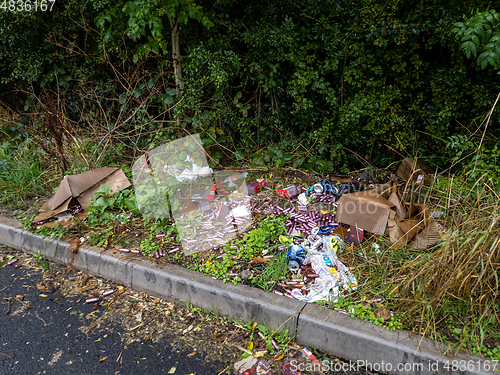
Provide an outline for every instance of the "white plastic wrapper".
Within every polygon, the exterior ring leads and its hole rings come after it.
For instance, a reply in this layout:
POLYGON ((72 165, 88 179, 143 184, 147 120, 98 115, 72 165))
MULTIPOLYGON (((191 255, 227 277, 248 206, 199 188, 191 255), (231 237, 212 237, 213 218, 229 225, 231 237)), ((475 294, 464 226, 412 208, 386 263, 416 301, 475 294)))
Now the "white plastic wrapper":
POLYGON ((328 301, 332 300, 337 301, 343 290, 352 290, 357 288, 357 281, 355 277, 343 263, 336 258, 336 256, 331 257, 324 253, 322 254, 317 253, 311 256, 305 261, 311 263, 313 269, 318 276, 313 282, 304 286, 303 289, 309 290, 308 295, 303 295, 300 288, 292 290, 291 295, 295 298, 305 302, 328 301))

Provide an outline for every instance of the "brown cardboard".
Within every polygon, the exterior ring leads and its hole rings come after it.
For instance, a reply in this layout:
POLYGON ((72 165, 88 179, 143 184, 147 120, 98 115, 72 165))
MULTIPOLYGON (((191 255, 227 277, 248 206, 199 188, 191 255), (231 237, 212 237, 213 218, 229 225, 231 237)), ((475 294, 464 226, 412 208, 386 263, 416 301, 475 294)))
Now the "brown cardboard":
POLYGON ((373 190, 377 193, 381 195, 385 198, 389 197, 391 190, 392 182, 390 181, 388 182, 383 184, 379 184, 375 185, 373 190))
POLYGON ((68 209, 71 201, 78 203, 84 208, 83 215, 79 215, 85 217, 90 200, 93 194, 98 190, 101 185, 109 185, 114 193, 123 190, 131 185, 121 168, 113 167, 104 167, 74 175, 64 176, 55 194, 40 208, 39 213, 32 222, 37 222, 46 220, 68 209))
POLYGON ((389 235, 390 242, 397 242, 401 236, 401 234, 399 226, 395 219, 389 218, 388 221, 387 227, 386 234, 389 235))
POLYGON ((401 202, 397 194, 397 193, 392 192, 388 199, 389 203, 390 202, 395 206, 396 210, 396 216, 399 218, 405 218, 406 214, 406 210, 404 206, 401 202))
MULTIPOLYGON (((382 235, 387 234, 391 242, 395 244, 396 248, 401 248, 408 244, 414 239, 411 245, 413 249, 422 250, 437 244, 438 238, 437 226, 433 220, 429 220, 427 212, 428 207, 424 204, 412 203, 402 203, 397 193, 393 191, 387 200, 373 189, 360 192, 345 194, 340 198, 337 210, 336 220, 341 223, 348 224, 370 232, 382 235)), ((344 233, 343 229, 336 228, 334 232, 344 233)), ((390 186, 388 191, 392 191, 390 186)))
POLYGON ((432 168, 422 163, 418 158, 414 160, 410 158, 405 158, 397 169, 396 174, 400 178, 405 181, 419 181, 419 176, 424 175, 420 177, 422 185, 430 185, 431 181, 434 176, 435 172, 432 168))
POLYGON ((346 224, 352 225, 367 231, 378 234, 383 235, 386 229, 389 216, 391 209, 394 205, 386 199, 372 190, 363 191, 342 195, 339 201, 336 217, 336 221, 346 224))
POLYGON ((344 183, 350 183, 354 181, 352 178, 352 177, 344 175, 330 175, 329 174, 328 179, 331 184, 344 183))
POLYGON ((182 209, 181 208, 181 212, 187 216, 188 215, 195 217, 199 215, 200 213, 198 203, 197 201, 194 201, 190 199, 188 199, 186 203, 186 207, 182 209))
POLYGON ((418 232, 422 230, 423 224, 420 222, 408 220, 400 220, 399 223, 400 231, 402 232, 402 236, 398 240, 396 246, 398 249, 406 245, 416 236, 418 232))
POLYGON ((410 246, 413 249, 420 250, 424 250, 437 245, 439 238, 436 222, 430 219, 425 228, 420 233, 416 235, 414 240, 410 246))

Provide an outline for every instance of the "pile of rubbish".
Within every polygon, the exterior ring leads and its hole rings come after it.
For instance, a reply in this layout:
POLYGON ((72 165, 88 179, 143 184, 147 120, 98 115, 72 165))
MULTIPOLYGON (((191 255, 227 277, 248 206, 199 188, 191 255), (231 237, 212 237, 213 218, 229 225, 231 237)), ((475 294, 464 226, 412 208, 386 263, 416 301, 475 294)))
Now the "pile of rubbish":
MULTIPOLYGON (((357 279, 338 258, 338 254, 349 246, 355 246, 362 242, 365 232, 388 237, 389 241, 398 248, 408 245, 414 249, 423 250, 438 244, 438 226, 430 209, 423 204, 407 202, 405 190, 402 194, 398 187, 398 178, 422 185, 430 184, 434 171, 417 160, 404 159, 395 175, 386 184, 370 185, 364 180, 357 181, 347 176, 330 176, 310 186, 291 185, 273 190, 264 178, 246 181, 248 174, 227 171, 215 172, 208 167, 199 135, 179 139, 150 151, 137 160, 133 167, 133 179, 138 209, 145 215, 157 218, 170 218, 177 228, 178 234, 172 234, 172 241, 181 242, 185 256, 211 249, 222 252, 222 245, 240 236, 250 228, 256 228, 257 222, 267 215, 283 216, 288 237, 280 236, 281 251, 287 251, 288 269, 296 275, 291 281, 282 281, 280 294, 308 302, 336 299, 357 287, 357 279)), ((68 220, 74 215, 85 216, 92 194, 102 185, 110 185, 114 193, 131 185, 121 168, 100 168, 77 175, 65 177, 56 193, 41 209, 34 221, 39 224, 57 220, 68 220)), ((161 257, 180 249, 164 250, 155 251, 153 256, 161 257)))

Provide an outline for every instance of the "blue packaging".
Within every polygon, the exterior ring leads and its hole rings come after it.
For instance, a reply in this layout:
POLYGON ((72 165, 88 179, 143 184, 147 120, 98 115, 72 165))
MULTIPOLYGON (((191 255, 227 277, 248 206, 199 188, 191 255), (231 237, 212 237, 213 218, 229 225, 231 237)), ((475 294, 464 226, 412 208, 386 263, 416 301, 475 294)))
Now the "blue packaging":
POLYGON ((289 270, 292 272, 297 272, 300 268, 300 266, 304 263, 306 256, 305 252, 303 247, 298 245, 292 245, 289 249, 287 253, 288 265, 289 270))

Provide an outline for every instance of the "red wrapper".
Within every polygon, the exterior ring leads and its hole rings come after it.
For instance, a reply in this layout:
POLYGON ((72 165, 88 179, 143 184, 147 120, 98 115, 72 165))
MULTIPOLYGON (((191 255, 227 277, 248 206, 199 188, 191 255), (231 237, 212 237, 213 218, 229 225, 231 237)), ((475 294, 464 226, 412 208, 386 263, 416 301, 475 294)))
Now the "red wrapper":
POLYGON ((295 196, 299 194, 300 192, 300 190, 298 186, 294 185, 290 185, 282 189, 277 189, 276 192, 277 194, 286 198, 290 198, 295 196))

